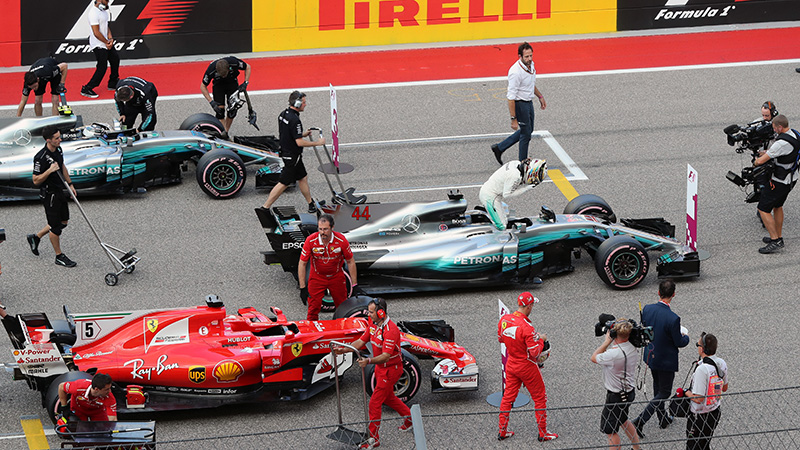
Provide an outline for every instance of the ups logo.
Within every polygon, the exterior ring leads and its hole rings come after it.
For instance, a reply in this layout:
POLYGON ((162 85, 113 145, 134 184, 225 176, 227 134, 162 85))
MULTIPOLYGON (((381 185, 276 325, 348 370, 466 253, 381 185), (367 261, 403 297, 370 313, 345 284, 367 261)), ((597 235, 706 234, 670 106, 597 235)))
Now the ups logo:
POLYGON ((205 381, 206 377, 206 370, 205 366, 192 366, 189 370, 188 375, 190 380, 195 383, 199 384, 205 381))

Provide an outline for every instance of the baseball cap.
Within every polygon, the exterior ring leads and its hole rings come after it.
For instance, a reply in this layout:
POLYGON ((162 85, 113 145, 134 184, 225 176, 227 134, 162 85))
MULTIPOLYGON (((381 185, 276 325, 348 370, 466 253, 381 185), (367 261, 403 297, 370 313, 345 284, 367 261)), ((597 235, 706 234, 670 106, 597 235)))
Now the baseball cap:
POLYGON ((518 300, 518 305, 521 306, 527 306, 534 303, 538 303, 539 299, 535 297, 529 292, 524 292, 519 295, 518 300))

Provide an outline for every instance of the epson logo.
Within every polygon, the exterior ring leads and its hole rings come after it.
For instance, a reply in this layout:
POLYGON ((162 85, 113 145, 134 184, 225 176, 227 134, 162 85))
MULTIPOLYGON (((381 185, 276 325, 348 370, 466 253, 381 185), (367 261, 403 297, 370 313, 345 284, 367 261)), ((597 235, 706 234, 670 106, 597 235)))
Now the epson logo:
POLYGON ((296 242, 293 242, 289 243, 284 243, 282 244, 282 248, 283 250, 296 249, 301 249, 302 247, 302 243, 296 242))

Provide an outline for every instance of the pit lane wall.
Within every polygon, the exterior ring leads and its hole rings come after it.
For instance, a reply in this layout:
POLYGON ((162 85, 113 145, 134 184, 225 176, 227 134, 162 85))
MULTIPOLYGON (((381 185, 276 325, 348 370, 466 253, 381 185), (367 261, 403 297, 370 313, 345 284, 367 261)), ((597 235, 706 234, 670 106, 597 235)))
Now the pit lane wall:
MULTIPOLYGON (((125 59, 288 50, 416 43, 428 43, 653 29, 800 20, 800 0, 111 0, 111 28, 121 57, 125 59)), ((87 47, 89 28, 87 16, 92 0, 5 0, 0 18, 0 65, 5 67, 27 65, 39 58, 52 54, 60 61, 91 61, 95 59, 87 47)))

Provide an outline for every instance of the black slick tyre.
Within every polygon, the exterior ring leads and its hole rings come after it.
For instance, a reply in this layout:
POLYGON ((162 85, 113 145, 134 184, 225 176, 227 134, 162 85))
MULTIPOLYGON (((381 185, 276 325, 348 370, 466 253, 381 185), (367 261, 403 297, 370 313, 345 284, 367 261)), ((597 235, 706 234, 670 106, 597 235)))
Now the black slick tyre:
MULTIPOLYGON (((421 382, 421 370, 417 358, 402 348, 401 353, 403 364, 403 372, 395 386, 395 394, 402 402, 407 403, 418 393, 421 382)), ((367 383, 366 388, 368 395, 372 395, 376 386, 377 380, 375 376, 375 365, 367 365, 365 374, 367 383)))
POLYGON ((565 214, 573 214, 590 215, 614 223, 617 219, 615 214, 607 202, 599 196, 591 194, 584 194, 576 197, 567 204, 563 212, 565 214))
POLYGON ((196 174, 198 185, 208 196, 218 199, 224 199, 233 197, 241 191, 246 181, 246 168, 241 158, 232 151, 225 149, 215 149, 204 154, 197 163, 196 174))
POLYGON ((601 279, 608 285, 616 289, 630 289, 642 282, 646 276, 649 268, 649 257, 643 245, 630 236, 613 236, 605 241, 599 246, 594 259, 596 272, 601 279))
POLYGON ((181 130, 189 130, 201 132, 213 137, 220 138, 226 136, 224 126, 219 119, 210 114, 204 113, 197 113, 190 116, 183 121, 179 128, 181 130))

